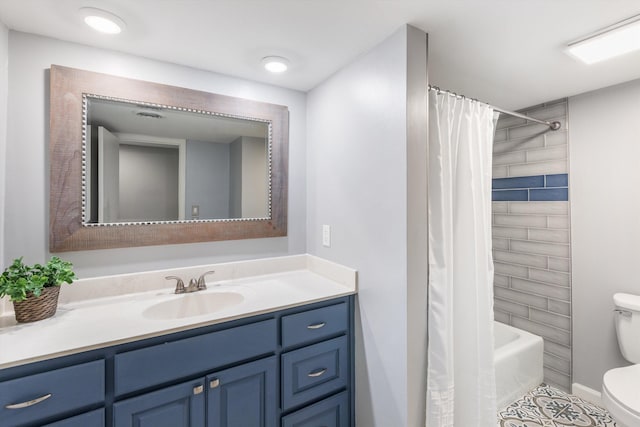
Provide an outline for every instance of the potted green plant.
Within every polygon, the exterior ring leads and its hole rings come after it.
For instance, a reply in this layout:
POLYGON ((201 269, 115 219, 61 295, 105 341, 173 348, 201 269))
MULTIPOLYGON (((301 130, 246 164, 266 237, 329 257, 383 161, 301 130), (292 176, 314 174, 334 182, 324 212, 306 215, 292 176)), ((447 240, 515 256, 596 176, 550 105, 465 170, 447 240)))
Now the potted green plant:
POLYGON ((71 263, 54 256, 44 266, 39 264, 31 266, 24 264, 22 257, 15 259, 11 265, 0 275, 0 297, 9 296, 14 306, 16 320, 20 323, 32 322, 53 316, 56 311, 60 286, 64 283, 71 284, 76 277, 71 263))

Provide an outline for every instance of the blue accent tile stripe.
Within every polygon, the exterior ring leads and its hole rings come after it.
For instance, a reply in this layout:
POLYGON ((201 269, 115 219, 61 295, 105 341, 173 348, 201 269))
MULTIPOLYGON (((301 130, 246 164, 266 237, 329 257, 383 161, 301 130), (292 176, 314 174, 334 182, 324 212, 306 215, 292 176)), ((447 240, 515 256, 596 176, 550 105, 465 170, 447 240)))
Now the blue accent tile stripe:
POLYGON ((528 190, 524 189, 522 190, 508 190, 492 191, 492 201, 528 201, 529 193, 528 195, 528 190))
POLYGON ((568 188, 551 188, 549 189, 533 189, 529 190, 529 201, 568 201, 568 188))
POLYGON ((492 201, 568 201, 568 174, 552 174, 550 175, 543 175, 503 178, 497 178, 492 180, 492 201))
POLYGON ((546 175, 545 178, 545 187, 568 187, 568 174, 556 174, 552 175, 546 175))
POLYGON ((492 189, 514 189, 539 188, 544 187, 544 175, 539 175, 537 176, 530 176, 507 178, 497 178, 492 180, 492 189))

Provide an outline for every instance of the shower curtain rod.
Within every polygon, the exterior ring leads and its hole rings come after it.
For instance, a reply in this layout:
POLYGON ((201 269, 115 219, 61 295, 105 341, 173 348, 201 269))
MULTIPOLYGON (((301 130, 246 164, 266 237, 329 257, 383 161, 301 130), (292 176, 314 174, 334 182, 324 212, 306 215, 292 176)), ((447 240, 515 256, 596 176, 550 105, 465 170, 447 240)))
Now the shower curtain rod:
MULTIPOLYGON (((548 126, 551 130, 556 131, 561 128, 561 123, 558 121, 554 121, 552 122, 538 119, 519 113, 507 110, 487 104, 495 111, 512 116, 519 118, 521 118, 548 126)), ((466 99, 467 97, 448 90, 440 89, 439 87, 428 85, 428 89, 440 93, 445 93, 462 99, 466 99)), ((482 102, 475 99, 467 98, 477 102, 482 102)))

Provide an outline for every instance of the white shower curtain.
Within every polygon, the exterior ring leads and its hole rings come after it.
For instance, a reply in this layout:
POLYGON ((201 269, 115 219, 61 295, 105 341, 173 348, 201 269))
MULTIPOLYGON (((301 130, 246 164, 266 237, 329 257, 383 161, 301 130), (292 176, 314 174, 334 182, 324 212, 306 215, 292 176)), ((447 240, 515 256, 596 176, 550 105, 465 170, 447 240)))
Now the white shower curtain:
POLYGON ((429 282, 427 408, 426 426, 431 427, 494 427, 497 421, 495 380, 493 356, 493 264, 491 250, 491 203, 492 147, 494 131, 494 112, 488 105, 429 90, 429 181, 428 185, 429 259, 429 282))

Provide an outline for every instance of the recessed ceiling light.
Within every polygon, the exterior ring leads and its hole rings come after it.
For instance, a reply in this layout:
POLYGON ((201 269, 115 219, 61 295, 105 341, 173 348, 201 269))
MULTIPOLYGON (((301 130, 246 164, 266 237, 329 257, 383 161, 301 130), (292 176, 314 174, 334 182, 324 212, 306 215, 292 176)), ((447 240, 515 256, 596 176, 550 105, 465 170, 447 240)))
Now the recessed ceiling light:
POLYGON ((631 52, 635 51, 640 49, 640 15, 638 15, 611 26, 603 29, 593 34, 576 41, 569 44, 568 52, 579 59, 588 64, 592 64, 631 52))
POLYGON ((289 62, 286 58, 277 56, 267 56, 262 59, 262 64, 267 71, 274 73, 281 73, 285 72, 288 68, 289 62))
POLYGON ((86 24, 95 30, 107 34, 118 34, 125 28, 125 24, 123 20, 117 16, 109 12, 97 8, 83 7, 79 11, 86 24))

